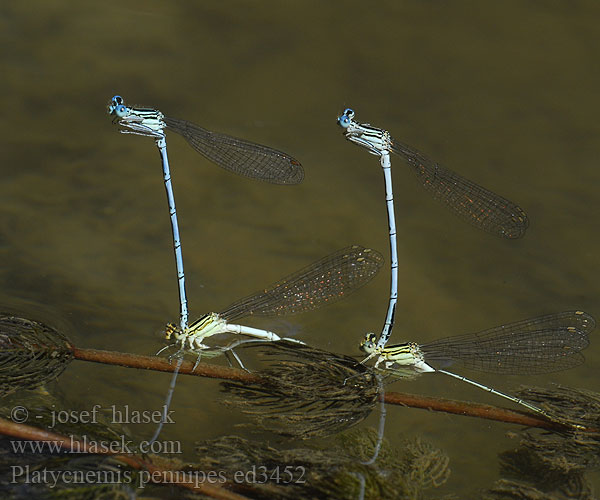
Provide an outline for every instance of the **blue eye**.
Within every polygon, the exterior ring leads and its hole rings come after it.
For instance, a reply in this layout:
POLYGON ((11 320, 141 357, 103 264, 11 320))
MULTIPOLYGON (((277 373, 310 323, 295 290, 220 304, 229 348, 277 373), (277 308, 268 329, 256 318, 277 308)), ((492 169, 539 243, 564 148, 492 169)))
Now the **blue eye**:
POLYGON ((128 109, 125 105, 121 104, 114 106, 114 114, 119 117, 122 118, 128 115, 129 114, 128 109))
POLYGON ((355 114, 354 110, 350 108, 346 108, 343 113, 343 115, 347 116, 349 119, 353 119, 355 115, 355 114))
POLYGON ((343 128, 348 128, 348 127, 350 124, 350 118, 344 114, 339 117, 338 116, 337 123, 343 128))
POLYGON ((116 95, 111 98, 111 103, 108 107, 109 114, 114 115, 120 118, 122 118, 129 114, 128 108, 124 104, 124 100, 120 95, 116 95))

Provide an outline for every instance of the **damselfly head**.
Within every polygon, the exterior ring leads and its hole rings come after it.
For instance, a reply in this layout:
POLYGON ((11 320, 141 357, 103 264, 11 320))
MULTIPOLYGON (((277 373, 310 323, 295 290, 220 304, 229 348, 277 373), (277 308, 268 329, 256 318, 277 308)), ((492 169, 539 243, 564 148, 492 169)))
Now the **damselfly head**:
POLYGON ((110 104, 108 106, 108 113, 118 118, 123 118, 129 114, 129 108, 125 107, 124 100, 120 95, 115 95, 111 100, 110 104))
POLYGON ((345 129, 350 125, 350 120, 347 116, 343 115, 342 115, 338 117, 337 120, 338 125, 345 129))
POLYGON ((115 110, 114 108, 114 113, 117 117, 122 118, 128 115, 129 114, 129 110, 126 106, 121 104, 121 105, 116 106, 115 110))
POLYGON ((365 334, 365 340, 362 341, 360 345, 360 350, 368 354, 370 354, 374 352, 376 348, 376 343, 377 337, 375 333, 369 332, 365 334))
POLYGON ((354 112, 351 108, 346 108, 343 113, 343 114, 338 117, 337 120, 338 125, 345 129, 349 127, 353 118, 355 113, 354 112))

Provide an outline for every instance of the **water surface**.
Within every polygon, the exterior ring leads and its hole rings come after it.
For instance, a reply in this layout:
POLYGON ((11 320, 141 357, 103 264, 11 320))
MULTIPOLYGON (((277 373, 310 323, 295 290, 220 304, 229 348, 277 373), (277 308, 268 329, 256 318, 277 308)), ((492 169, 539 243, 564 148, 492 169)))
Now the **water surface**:
MULTIPOLYGON (((498 3, 415 1, 367 3, 361 2, 113 2, 99 4, 62 2, 11 3, 0 8, 3 74, 0 86, 3 95, 0 244, 2 258, 0 298, 5 308, 61 328, 79 346, 151 354, 163 345, 159 335, 166 322, 178 319, 178 301, 170 229, 158 156, 151 139, 119 135, 104 110, 112 94, 121 94, 132 104, 155 106, 166 114, 288 151, 302 162, 307 174, 302 186, 278 187, 237 177, 208 163, 176 136, 169 143, 192 317, 223 306, 341 247, 355 242, 388 253, 382 177, 377 159, 344 140, 334 120, 345 107, 354 107, 358 119, 384 128, 446 166, 520 204, 530 216, 531 226, 522 241, 504 241, 464 224, 426 194, 400 159, 393 158, 400 269, 399 303, 393 341, 424 341, 563 310, 582 309, 599 318, 598 254, 600 126, 597 21, 600 10, 595 1, 498 3)), ((511 426, 400 408, 389 409, 386 436, 393 442, 417 432, 450 454, 453 473, 445 491, 463 497, 490 486, 497 477, 497 452, 516 445, 504 436, 511 426)), ((277 328, 323 348, 354 355, 365 330, 380 330, 387 306, 388 276, 382 272, 373 283, 345 301, 321 310, 280 321, 252 321, 253 325, 277 328)), ((168 376, 74 362, 60 380, 62 390, 84 406, 132 404, 141 409, 161 406, 168 376)), ((194 440, 227 434, 243 417, 219 405, 217 383, 181 378, 173 404, 178 425, 166 434, 172 439, 194 440)), ((599 390, 600 344, 593 337, 586 366, 544 377, 479 378, 507 390, 522 384, 558 383, 599 390)), ((430 375, 392 387, 397 390, 504 404, 489 395, 442 376, 430 375)))

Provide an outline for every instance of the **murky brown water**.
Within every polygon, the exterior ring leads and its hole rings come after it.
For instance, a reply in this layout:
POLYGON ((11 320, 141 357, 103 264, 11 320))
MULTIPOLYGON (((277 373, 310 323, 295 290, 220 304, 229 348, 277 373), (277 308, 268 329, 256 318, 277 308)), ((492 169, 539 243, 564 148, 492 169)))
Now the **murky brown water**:
MULTIPOLYGON (((150 354, 162 346, 159 334, 166 321, 177 320, 178 304, 169 222, 158 156, 150 139, 119 135, 105 112, 106 102, 117 92, 133 103, 155 106, 169 115, 286 150, 302 161, 307 177, 300 187, 277 187, 234 176, 208 163, 176 136, 169 144, 192 316, 221 307, 341 247, 354 242, 388 252, 382 175, 376 159, 343 139, 334 119, 348 105, 356 109, 358 120, 376 124, 445 165, 522 205, 532 224, 523 240, 504 241, 470 228, 429 198, 400 160, 393 158, 400 268, 399 309, 393 339, 424 341, 561 310, 582 309, 599 318, 598 237, 600 132, 597 20, 600 12, 597 2, 507 2, 497 3, 413 1, 370 4, 362 2, 105 2, 99 3, 29 2, 0 7, 3 72, 0 87, 3 97, 0 251, 2 255, 0 305, 64 330, 76 345, 150 354)), ((390 408, 386 435, 393 443, 405 434, 420 433, 450 454, 453 475, 445 490, 462 496, 488 486, 497 476, 497 452, 515 444, 503 435, 511 427, 413 410, 390 408)), ((374 283, 340 304, 279 322, 252 323, 282 328, 319 347, 352 354, 365 331, 380 329, 387 305, 388 277, 384 271, 374 283)), ((131 405, 144 409, 161 406, 169 377, 74 362, 60 380, 65 392, 82 404, 131 405)), ((202 439, 227 433, 243 418, 218 404, 215 383, 181 378, 173 401, 178 428, 169 430, 170 438, 202 439)), ((599 390, 600 344, 594 337, 584 367, 544 377, 507 378, 500 388, 554 382, 599 390)), ((461 383, 431 375, 393 389, 504 404, 461 383)))

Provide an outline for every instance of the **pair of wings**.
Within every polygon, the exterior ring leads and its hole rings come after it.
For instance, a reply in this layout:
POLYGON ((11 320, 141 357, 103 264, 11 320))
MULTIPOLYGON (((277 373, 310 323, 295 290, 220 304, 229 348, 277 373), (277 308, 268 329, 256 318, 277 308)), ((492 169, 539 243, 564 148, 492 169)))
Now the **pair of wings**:
POLYGON ((434 367, 443 368, 455 362, 459 362, 467 368, 479 371, 504 374, 538 374, 564 370, 582 364, 585 357, 579 352, 589 346, 589 335, 595 327, 595 319, 583 311, 568 311, 561 313, 532 318, 492 328, 484 331, 439 339, 419 346, 426 362, 434 367))

